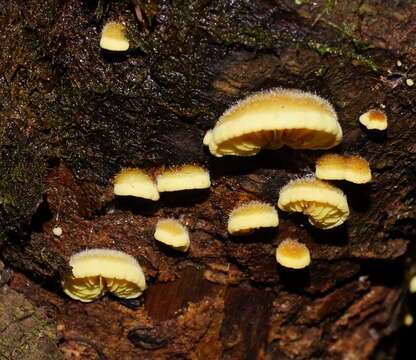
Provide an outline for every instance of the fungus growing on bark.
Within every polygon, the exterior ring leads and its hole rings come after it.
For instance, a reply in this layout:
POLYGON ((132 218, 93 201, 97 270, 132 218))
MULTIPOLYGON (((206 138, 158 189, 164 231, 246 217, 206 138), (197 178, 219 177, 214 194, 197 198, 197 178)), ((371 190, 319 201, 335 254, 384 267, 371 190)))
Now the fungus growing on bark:
POLYGON ((203 142, 214 156, 221 157, 225 155, 251 156, 256 154, 262 149, 278 149, 285 145, 297 149, 329 149, 340 143, 342 139, 342 130, 337 118, 335 111, 329 102, 317 95, 299 90, 278 88, 267 91, 256 93, 240 101, 225 112, 219 119, 214 128, 208 131, 205 136, 203 142))
POLYGON ((183 165, 183 166, 171 168, 166 170, 157 176, 157 187, 160 192, 166 192, 186 190, 197 189, 209 188, 211 185, 209 172, 204 168, 200 166, 194 165, 183 165))
POLYGON ((228 231, 230 234, 237 235, 247 234, 259 228, 270 227, 277 227, 279 223, 277 211, 274 207, 266 203, 257 201, 251 201, 236 208, 231 212, 228 221, 228 231))
POLYGON ((341 190, 323 181, 312 178, 302 178, 297 180, 292 181, 281 189, 278 202, 278 206, 282 211, 301 212, 308 216, 310 224, 322 229, 329 229, 340 225, 349 217, 349 209, 346 197, 341 190))
POLYGON ((387 116, 382 110, 376 109, 370 109, 370 110, 363 114, 359 117, 359 122, 367 128, 367 129, 372 130, 374 129, 379 130, 384 130, 386 129, 388 125, 388 121, 387 116))
POLYGON ((139 264, 135 258, 123 252, 109 249, 89 249, 72 255, 68 264, 72 267, 72 275, 65 276, 62 281, 64 292, 73 298, 85 302, 89 302, 94 300, 101 296, 107 291, 109 291, 118 297, 128 299, 140 296, 146 287, 146 283, 144 274, 139 264))
POLYGON ((111 51, 126 51, 129 47, 129 42, 125 34, 126 29, 124 25, 120 23, 112 22, 108 22, 104 27, 101 34, 100 45, 101 48, 111 51))
POLYGON ((158 221, 155 231, 154 235, 155 239, 179 251, 186 252, 189 248, 190 244, 190 240, 188 231, 185 226, 181 224, 178 220, 169 218, 170 219, 162 219, 158 221))
POLYGON ((329 180, 345 180, 359 184, 370 182, 372 177, 370 167, 367 161, 363 158, 359 156, 345 156, 337 154, 325 154, 318 159, 316 165, 316 177, 320 179, 329 180))
POLYGON ((160 198, 158 190, 156 184, 149 175, 139 169, 126 168, 116 175, 113 182, 114 186, 114 194, 121 196, 131 196, 143 198, 148 199, 155 201, 160 198))
POLYGON ((309 250, 306 245, 301 243, 296 240, 290 239, 286 239, 280 243, 276 250, 276 259, 279 264, 285 267, 296 269, 300 269, 305 267, 309 265, 311 260, 309 250))

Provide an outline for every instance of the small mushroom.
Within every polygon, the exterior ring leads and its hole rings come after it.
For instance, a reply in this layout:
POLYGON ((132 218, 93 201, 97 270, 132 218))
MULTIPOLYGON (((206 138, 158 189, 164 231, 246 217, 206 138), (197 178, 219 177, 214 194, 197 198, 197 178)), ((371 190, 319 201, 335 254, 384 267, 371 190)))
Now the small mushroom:
POLYGON ((204 168, 200 166, 194 165, 183 165, 183 166, 171 168, 167 169, 157 176, 157 187, 160 192, 166 192, 186 190, 199 189, 209 188, 211 185, 209 172, 204 168))
POLYGON ((408 313, 404 316, 403 323, 404 325, 408 327, 412 326, 414 321, 412 314, 408 313))
POLYGON ((146 283, 144 274, 139 264, 135 258, 123 252, 109 249, 89 249, 72 255, 68 264, 72 267, 72 275, 68 275, 63 278, 62 283, 64 292, 72 298, 85 302, 93 301, 103 295, 106 291, 110 291, 116 296, 127 299, 134 298, 140 296, 146 287, 146 283))
POLYGON ((277 149, 286 145, 295 149, 329 149, 340 143, 342 139, 342 130, 337 118, 335 111, 329 102, 317 95, 299 90, 278 88, 267 91, 256 93, 240 101, 225 112, 219 119, 214 128, 208 131, 205 136, 203 142, 214 156, 221 157, 225 155, 251 156, 256 154, 262 149, 277 149))
POLYGON ((189 248, 190 244, 190 240, 188 231, 184 225, 176 219, 169 218, 167 219, 160 219, 157 224, 154 235, 155 239, 179 251, 186 252, 189 248))
POLYGON ((233 235, 241 235, 250 233, 259 228, 270 227, 277 227, 279 223, 277 211, 274 207, 266 203, 257 201, 251 201, 236 208, 231 212, 228 221, 228 232, 233 235))
POLYGON ((337 154, 325 154, 318 159, 316 165, 316 177, 320 179, 329 180, 345 180, 359 184, 370 182, 372 177, 370 167, 367 161, 363 158, 359 156, 345 156, 337 154))
POLYGON ((411 279, 409 285, 409 290, 411 294, 416 293, 416 275, 414 275, 411 279))
POLYGON ((125 168, 119 173, 115 177, 113 182, 114 186, 114 194, 121 196, 133 196, 148 199, 155 201, 160 198, 159 193, 157 189, 156 183, 152 179, 152 178, 143 171, 139 169, 129 168, 125 168))
POLYGON ((61 227, 59 226, 54 226, 52 230, 52 232, 55 236, 60 237, 63 233, 63 231, 61 227))
POLYGON ((359 117, 359 122, 367 128, 367 129, 372 130, 374 129, 379 130, 384 130, 387 128, 388 124, 388 120, 387 116, 382 110, 378 109, 370 109, 370 110, 363 114, 359 117))
POLYGON ((103 28, 100 41, 100 47, 107 50, 112 51, 124 51, 128 50, 129 46, 129 42, 125 34, 126 27, 123 24, 115 22, 108 22, 103 28))
POLYGON ((345 222, 349 215, 349 209, 346 197, 342 191, 326 182, 312 178, 306 177, 292 181, 281 189, 278 202, 278 207, 284 211, 301 212, 308 216, 310 224, 322 229, 329 229, 340 225, 345 222))
POLYGON ((309 265, 311 260, 309 250, 307 246, 293 239, 286 239, 280 243, 276 250, 276 259, 279 264, 283 266, 288 268, 299 269, 303 268, 309 265))

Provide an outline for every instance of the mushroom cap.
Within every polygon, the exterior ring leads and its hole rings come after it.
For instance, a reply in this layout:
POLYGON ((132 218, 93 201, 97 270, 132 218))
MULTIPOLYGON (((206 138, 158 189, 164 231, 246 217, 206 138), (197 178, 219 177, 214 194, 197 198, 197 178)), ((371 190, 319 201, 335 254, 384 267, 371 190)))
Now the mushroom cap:
POLYGON ((111 51, 124 51, 128 50, 129 46, 129 42, 125 34, 125 30, 126 28, 123 24, 114 22, 109 22, 104 26, 101 34, 100 45, 101 48, 111 51))
POLYGON ((262 148, 277 149, 285 145, 297 149, 328 149, 340 143, 342 139, 342 130, 337 118, 335 111, 329 102, 317 95, 299 90, 278 88, 262 92, 256 93, 240 101, 224 113, 217 122, 214 128, 206 133, 203 141, 213 155, 219 157, 226 155, 250 156, 258 153, 262 148))
POLYGON ((325 154, 318 159, 316 165, 316 177, 320 179, 331 180, 346 180, 355 183, 361 184, 370 182, 372 178, 370 166, 366 160, 359 156, 345 156, 337 154, 325 154))
POLYGON ((163 172, 157 176, 157 187, 160 192, 165 192, 186 190, 197 189, 209 188, 211 185, 209 172, 204 168, 200 166, 194 165, 184 165, 182 166, 168 169, 163 172))
POLYGON ((263 202, 255 201, 251 201, 236 208, 231 212, 228 221, 228 232, 231 234, 243 234, 252 232, 255 229, 266 227, 277 227, 279 223, 277 211, 275 207, 263 202))
POLYGON ((107 290, 111 292, 115 295, 122 298, 133 298, 142 294, 146 287, 146 283, 144 274, 139 264, 135 258, 123 252, 109 249, 89 249, 72 255, 68 264, 72 267, 72 276, 65 276, 62 283, 65 292, 71 297, 85 302, 89 302, 102 295, 107 290))
POLYGON ((290 239, 286 239, 280 243, 276 250, 276 259, 278 263, 285 267, 296 269, 300 269, 305 267, 309 265, 311 260, 309 250, 306 245, 301 243, 296 240, 290 239))
POLYGON ((282 211, 302 212, 309 217, 309 222, 316 227, 323 229, 329 229, 341 225, 349 217, 349 209, 346 197, 341 190, 323 181, 312 178, 302 178, 289 183, 281 189, 278 202, 278 206, 282 211))
POLYGON ((114 194, 121 196, 133 196, 148 199, 155 201, 159 199, 160 197, 156 184, 149 175, 148 175, 143 171, 139 169, 129 168, 124 169, 116 175, 113 182, 114 186, 114 194))
POLYGON ((387 116, 382 110, 378 109, 370 109, 370 110, 363 114, 359 117, 359 122, 367 128, 367 129, 371 130, 375 129, 376 130, 384 130, 387 128, 388 124, 388 120, 387 116))
POLYGON ((160 219, 157 224, 154 235, 155 239, 179 251, 184 252, 188 250, 190 245, 190 240, 188 231, 184 225, 176 219, 169 218, 167 219, 160 219))

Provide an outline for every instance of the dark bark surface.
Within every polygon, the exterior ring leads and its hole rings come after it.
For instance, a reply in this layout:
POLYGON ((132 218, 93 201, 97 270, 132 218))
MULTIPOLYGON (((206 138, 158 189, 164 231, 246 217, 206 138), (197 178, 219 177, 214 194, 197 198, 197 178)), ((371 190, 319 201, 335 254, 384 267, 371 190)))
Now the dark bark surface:
MULTIPOLYGON (((396 339, 391 337, 401 324, 405 301, 407 263, 413 260, 411 240, 415 235, 416 86, 409 86, 405 81, 416 77, 414 35, 416 27, 416 5, 412 0, 308 1, 237 0, 155 1, 8 0, 0 2, 0 241, 2 260, 15 271, 7 290, 20 292, 57 324, 65 357, 73 359, 208 359, 367 359, 382 353, 385 359, 394 357, 396 339), (311 227, 302 215, 281 213, 278 230, 259 232, 245 238, 229 237, 225 228, 230 209, 246 200, 257 199, 276 204, 279 188, 293 178, 314 172, 314 162, 323 151, 267 150, 252 158, 214 158, 202 147, 202 137, 230 104, 252 92, 279 86, 317 92, 335 105, 345 137, 334 152, 360 154, 370 162, 374 181, 368 185, 336 184, 346 192, 352 213, 346 224, 327 232, 311 227), (136 257, 145 271, 149 287, 139 301, 122 303, 108 296, 89 305, 71 300, 60 291, 59 277, 69 270, 67 262, 72 253, 95 246, 122 250, 136 257), (164 166, 196 162, 209 168, 213 184, 210 190, 163 195, 159 202, 113 198, 111 180, 122 167, 143 167, 152 172, 164 166), (153 239, 154 227, 159 217, 179 217, 190 229, 192 245, 188 254, 180 255, 159 246, 153 239), (306 271, 289 271, 277 266, 274 256, 275 247, 288 236, 300 239, 311 250, 312 264, 306 271), (131 46, 126 54, 109 54, 99 48, 100 29, 109 20, 125 21, 131 46), (372 107, 383 107, 390 118, 387 131, 375 134, 359 126, 358 116, 372 107), (138 326, 149 327, 147 337, 163 347, 147 350, 128 340, 128 331, 138 326), (60 238, 51 233, 57 224, 64 230, 60 238)), ((0 357, 8 358, 0 342, 0 357)))

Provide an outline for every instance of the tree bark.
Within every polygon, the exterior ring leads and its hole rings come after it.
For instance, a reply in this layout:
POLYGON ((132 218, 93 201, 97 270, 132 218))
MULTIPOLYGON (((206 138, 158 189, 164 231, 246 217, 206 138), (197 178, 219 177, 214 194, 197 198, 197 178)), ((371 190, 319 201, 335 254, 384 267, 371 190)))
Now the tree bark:
MULTIPOLYGON (((46 311, 47 317, 55 322, 61 338, 59 346, 66 358, 91 359, 360 359, 394 359, 398 339, 394 336, 402 321, 407 295, 408 264, 415 260, 408 242, 415 234, 415 88, 410 80, 416 78, 414 37, 416 6, 413 1, 338 0, 207 0, 181 1, 7 0, 0 3, 1 44, 0 61, 0 244, 2 259, 15 272, 4 291, 22 293, 38 311, 46 311), (237 205, 252 199, 277 203, 279 189, 291 179, 314 172, 314 162, 324 151, 300 151, 286 148, 247 158, 214 158, 202 145, 202 137, 229 105, 256 91, 276 87, 295 88, 319 93, 335 106, 345 135, 335 152, 361 155, 369 161, 374 176, 371 185, 336 184, 347 193, 351 214, 346 224, 332 230, 319 230, 309 225, 302 216, 280 212, 279 230, 259 232, 245 238, 230 237, 225 230, 228 214, 237 205), (120 301, 108 296, 87 305, 70 299, 60 290, 60 276, 69 272, 68 259, 76 251, 100 247, 124 251, 136 257, 145 271, 149 288, 138 301, 120 301), (159 202, 113 198, 112 177, 124 167, 142 167, 153 173, 162 167, 193 162, 208 167, 213 182, 210 190, 163 195, 159 202), (153 238, 154 225, 159 217, 179 217, 189 228, 192 244, 189 253, 181 256, 158 245, 153 238), (307 270, 290 271, 277 265, 274 256, 275 247, 287 236, 301 240, 311 250, 312 264, 307 270), (107 53, 99 48, 100 31, 107 21, 124 21, 131 47, 125 54, 107 53), (373 133, 360 126, 358 116, 374 106, 384 109, 389 118, 388 131, 373 133), (63 229, 60 238, 51 233, 55 225, 63 229)), ((0 357, 11 358, 6 351, 0 341, 0 357)))

